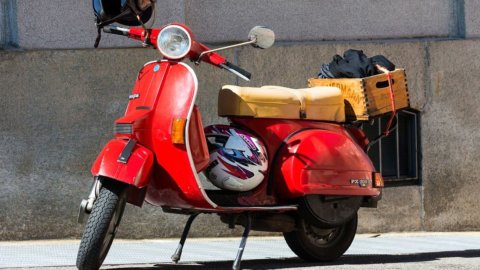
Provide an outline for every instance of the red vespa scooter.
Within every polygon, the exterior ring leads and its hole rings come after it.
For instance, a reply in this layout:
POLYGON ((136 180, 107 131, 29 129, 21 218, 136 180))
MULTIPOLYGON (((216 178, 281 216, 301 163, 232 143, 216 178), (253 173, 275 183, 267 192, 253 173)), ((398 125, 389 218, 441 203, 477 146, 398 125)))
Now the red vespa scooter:
POLYGON ((181 238, 180 243, 171 260, 178 263, 190 226, 199 213, 216 213, 228 226, 243 225, 245 229, 233 267, 238 270, 250 229, 283 233, 288 245, 300 258, 310 261, 328 261, 336 259, 347 250, 354 238, 357 227, 357 212, 360 207, 375 207, 380 198, 384 180, 375 170, 365 151, 368 144, 365 134, 357 127, 345 123, 343 99, 338 89, 325 87, 306 89, 292 89, 270 86, 259 88, 224 86, 219 95, 219 114, 229 118, 230 126, 212 126, 207 130, 232 130, 251 134, 264 146, 266 167, 262 173, 265 179, 249 191, 235 191, 209 187, 205 182, 205 176, 211 170, 210 153, 199 110, 194 104, 198 89, 197 77, 192 69, 181 61, 187 58, 198 64, 204 62, 229 71, 244 79, 251 78, 248 72, 230 63, 216 52, 228 48, 250 45, 264 49, 273 45, 274 33, 265 27, 253 27, 247 42, 213 50, 198 42, 189 28, 181 24, 171 24, 158 29, 105 27, 103 32, 126 36, 158 49, 163 56, 163 60, 149 62, 140 70, 124 116, 115 121, 114 138, 106 144, 91 168, 94 182, 89 198, 81 203, 79 221, 85 214, 89 215, 78 253, 77 264, 78 269, 98 269, 106 257, 122 217, 126 202, 141 207, 144 201, 161 208, 166 212, 190 215, 181 238))

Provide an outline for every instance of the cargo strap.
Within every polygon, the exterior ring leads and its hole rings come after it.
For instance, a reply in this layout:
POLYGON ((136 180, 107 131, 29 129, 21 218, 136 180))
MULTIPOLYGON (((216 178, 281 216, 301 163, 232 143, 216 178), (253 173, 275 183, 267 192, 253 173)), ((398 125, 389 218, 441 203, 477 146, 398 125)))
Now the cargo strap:
POLYGON ((296 90, 288 89, 289 92, 296 96, 300 103, 300 107, 299 116, 300 119, 304 119, 307 118, 306 109, 306 105, 305 96, 297 91, 296 90))
POLYGON ((390 97, 392 112, 390 117, 385 128, 384 133, 383 131, 384 136, 388 136, 390 133, 390 129, 394 118, 396 113, 395 102, 395 97, 391 75, 391 72, 386 68, 382 66, 376 64, 376 68, 386 74, 387 76, 388 81, 389 85, 390 97))

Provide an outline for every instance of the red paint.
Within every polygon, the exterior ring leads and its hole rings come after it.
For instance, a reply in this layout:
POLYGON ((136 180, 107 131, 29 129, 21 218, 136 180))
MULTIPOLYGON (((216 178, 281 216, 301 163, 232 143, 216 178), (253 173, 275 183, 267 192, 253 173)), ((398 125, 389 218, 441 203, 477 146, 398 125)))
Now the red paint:
POLYGON ((361 146, 357 142, 357 138, 352 136, 349 131, 340 124, 329 123, 314 121, 271 119, 256 119, 248 117, 231 118, 233 123, 249 129, 253 133, 259 136, 267 146, 269 161, 269 174, 273 174, 274 181, 273 186, 275 193, 281 201, 309 194, 338 195, 351 195, 376 196, 380 194, 380 189, 374 188, 370 184, 368 188, 354 186, 350 183, 350 179, 367 179, 372 180, 372 174, 375 170, 373 165, 361 146), (279 150, 282 143, 289 135, 301 129, 306 129, 289 138, 283 148, 279 150), (279 151, 275 161, 275 154, 279 151))
POLYGON ((134 149, 127 163, 125 164, 117 161, 120 155, 127 143, 127 140, 114 139, 114 140, 109 141, 97 158, 92 167, 91 170, 92 175, 97 176, 102 176, 122 182, 133 186, 137 188, 143 188, 147 186, 150 180, 152 166, 154 157, 152 152, 143 146, 137 144, 134 149))
POLYGON ((194 111, 193 109, 190 125, 188 129, 190 141, 190 148, 195 166, 196 172, 200 172, 206 169, 208 165, 210 157, 207 144, 200 112, 197 106, 194 106, 194 111))
POLYGON ((177 118, 187 119, 192 112, 193 108, 194 98, 198 87, 195 75, 185 64, 169 63, 168 69, 168 73, 159 92, 161 97, 156 101, 155 108, 151 118, 151 128, 143 131, 144 137, 147 138, 146 143, 156 154, 156 167, 155 176, 150 184, 147 194, 147 201, 152 204, 157 205, 168 205, 189 208, 193 207, 206 208, 210 208, 211 206, 203 195, 197 182, 195 166, 190 161, 187 150, 186 145, 173 145, 171 138, 171 127, 174 119, 177 118))
POLYGON ((368 137, 364 131, 354 126, 347 126, 346 128, 348 131, 352 136, 360 147, 365 151, 366 151, 369 141, 368 137))
MULTIPOLYGON (((207 166, 209 157, 200 113, 194 105, 198 86, 197 77, 191 68, 180 62, 184 59, 166 60, 147 63, 140 71, 124 116, 116 120, 116 124, 132 124, 134 134, 115 134, 116 138, 106 145, 92 167, 92 174, 105 176, 126 183, 139 190, 148 190, 144 193, 139 192, 135 193, 135 202, 144 200, 154 205, 185 209, 197 208, 207 212, 232 212, 245 211, 218 206, 211 202, 203 190, 197 174, 207 166), (172 124, 175 119, 187 119, 187 125, 184 133, 186 144, 172 144, 172 124), (134 139, 138 142, 127 164, 119 163, 117 159, 127 143, 127 139, 134 139)), ((351 183, 351 179, 365 179, 372 180, 373 165, 363 150, 368 142, 362 131, 354 127, 345 128, 342 124, 303 120, 257 119, 242 117, 231 118, 233 125, 257 135, 266 145, 269 159, 269 170, 264 181, 254 190, 243 193, 236 198, 239 206, 266 206, 292 204, 293 199, 309 194, 365 196, 378 196, 381 190, 371 186, 365 187, 356 186, 351 183), (270 176, 272 180, 271 187, 272 193, 268 194, 270 176), (304 130, 294 135, 299 130, 304 130)), ((145 41, 156 48, 156 40, 162 28, 146 31, 141 28, 131 28, 129 34, 130 38, 145 41)), ((195 40, 191 30, 182 24, 174 24, 186 29, 192 38, 192 47, 186 57, 193 61, 198 60, 199 55, 208 48, 195 40)), ((225 58, 215 53, 209 53, 201 61, 217 66, 226 62, 225 58)), ((256 212, 259 208, 250 208, 256 212)))

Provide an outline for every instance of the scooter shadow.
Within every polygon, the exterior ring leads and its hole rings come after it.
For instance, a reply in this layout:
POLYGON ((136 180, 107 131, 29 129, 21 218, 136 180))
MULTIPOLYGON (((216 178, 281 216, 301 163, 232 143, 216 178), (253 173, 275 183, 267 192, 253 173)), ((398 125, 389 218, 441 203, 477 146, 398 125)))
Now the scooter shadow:
MULTIPOLYGON (((428 262, 438 260, 444 258, 451 258, 455 257, 462 258, 480 258, 480 248, 474 250, 450 251, 393 255, 345 255, 333 262, 327 263, 311 263, 303 261, 297 258, 273 259, 249 260, 244 260, 241 265, 243 270, 253 269, 257 270, 278 269, 293 269, 297 268, 301 269, 311 267, 343 265, 359 265, 382 264, 411 263, 428 262)), ((216 262, 199 262, 172 264, 157 264, 150 266, 146 266, 113 268, 108 269, 129 270, 208 270, 230 270, 232 266, 232 261, 218 261, 216 262)))

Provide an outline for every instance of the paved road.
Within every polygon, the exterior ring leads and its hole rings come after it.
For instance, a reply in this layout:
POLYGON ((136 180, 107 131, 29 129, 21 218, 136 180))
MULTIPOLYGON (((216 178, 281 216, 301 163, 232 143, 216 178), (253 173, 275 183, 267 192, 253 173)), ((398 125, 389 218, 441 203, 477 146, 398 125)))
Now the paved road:
MULTIPOLYGON (((306 263, 296 258, 286 245, 282 238, 275 237, 265 238, 250 238, 244 254, 243 269, 280 269, 284 270, 317 269, 383 269, 427 269, 473 269, 480 270, 480 233, 423 233, 414 234, 358 235, 346 255, 336 261, 328 264, 316 264, 306 263)), ((176 246, 177 240, 156 240, 124 241, 120 240, 115 242, 105 263, 105 269, 158 270, 184 270, 231 269, 231 264, 236 252, 236 247, 239 242, 238 238, 224 239, 188 239, 185 247, 181 263, 177 265, 171 264, 169 258, 176 246)), ((0 268, 10 268, 37 270, 67 270, 74 269, 75 258, 78 245, 78 241, 29 241, 25 242, 0 242, 0 268)))

